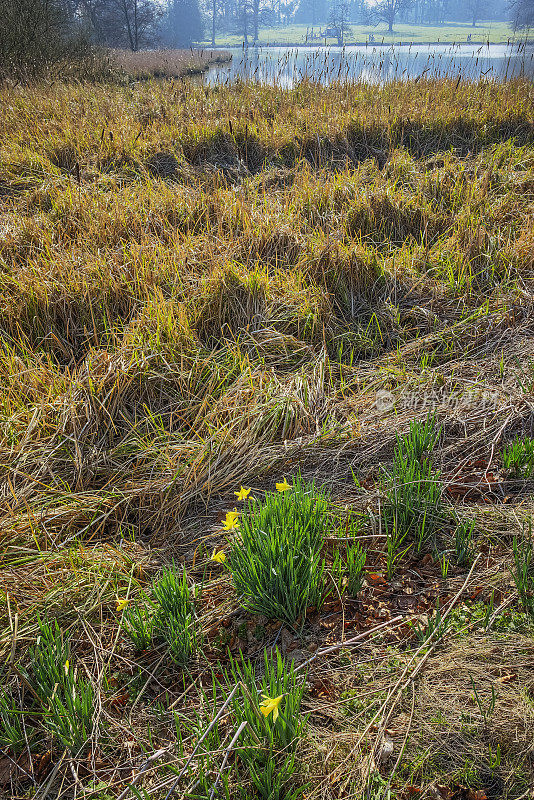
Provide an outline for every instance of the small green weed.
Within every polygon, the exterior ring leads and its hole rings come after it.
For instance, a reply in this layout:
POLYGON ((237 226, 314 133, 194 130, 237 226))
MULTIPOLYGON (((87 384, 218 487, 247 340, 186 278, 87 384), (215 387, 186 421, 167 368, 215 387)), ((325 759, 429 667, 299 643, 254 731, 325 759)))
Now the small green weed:
POLYGON ((439 560, 442 579, 445 580, 447 579, 450 566, 450 559, 444 553, 439 560))
MULTIPOLYGON (((448 630, 455 635, 467 634, 470 629, 486 629, 494 611, 494 604, 492 598, 488 603, 480 602, 468 602, 452 610, 448 618, 449 622, 448 630)), ((500 612, 494 619, 490 629, 498 633, 525 632, 532 627, 532 620, 526 613, 507 608, 500 612)))
POLYGON ((471 563, 473 558, 473 538, 476 521, 465 521, 459 523, 456 528, 454 534, 454 547, 458 566, 465 566, 471 563))
POLYGON ((341 709, 344 715, 351 717, 357 715, 360 720, 370 720, 374 715, 377 708, 385 698, 385 692, 377 692, 370 696, 360 688, 353 687, 342 692, 340 697, 341 701, 341 709))
POLYGON ((470 678, 473 689, 473 696, 479 709, 479 711, 486 726, 495 709, 497 697, 494 685, 491 686, 491 696, 487 703, 484 702, 479 693, 472 675, 471 674, 470 678))
POLYGON ((501 457, 504 468, 509 471, 511 476, 515 478, 531 478, 534 474, 534 439, 517 437, 507 446, 501 451, 501 457))
POLYGON ((529 534, 527 539, 522 539, 520 543, 518 538, 514 536, 513 545, 514 565, 513 576, 521 603, 525 611, 532 617, 534 617, 534 560, 533 562, 534 551, 531 538, 531 526, 529 526, 529 534))

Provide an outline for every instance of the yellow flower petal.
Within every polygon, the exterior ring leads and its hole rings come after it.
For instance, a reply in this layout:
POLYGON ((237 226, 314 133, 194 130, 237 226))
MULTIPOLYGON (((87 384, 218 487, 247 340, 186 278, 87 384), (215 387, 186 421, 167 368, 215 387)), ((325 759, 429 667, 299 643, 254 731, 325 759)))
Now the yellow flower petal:
POLYGON ((240 513, 235 510, 227 513, 223 525, 223 529, 228 530, 236 529, 239 525, 238 518, 240 513))
POLYGON ((250 488, 245 488, 241 485, 239 492, 234 492, 235 495, 239 501, 243 501, 249 497, 251 490, 250 488))
POLYGON ((291 486, 284 477, 284 481, 280 483, 276 483, 276 488, 278 492, 282 493, 286 491, 291 488, 291 486))
POLYGON ((211 560, 221 564, 225 562, 226 561, 226 557, 225 553, 221 551, 217 552, 216 553, 215 549, 211 557, 211 560))
POLYGON ((129 601, 128 599, 117 599, 116 606, 116 608, 117 612, 121 612, 128 605, 129 601))
POLYGON ((260 704, 259 708, 262 714, 266 717, 272 712, 273 714, 273 722, 275 722, 279 714, 278 710, 280 703, 283 698, 283 695, 279 696, 275 698, 271 698, 266 695, 263 695, 264 699, 260 704))
POLYGON ((69 660, 66 660, 64 667, 65 675, 67 675, 69 670, 69 660))

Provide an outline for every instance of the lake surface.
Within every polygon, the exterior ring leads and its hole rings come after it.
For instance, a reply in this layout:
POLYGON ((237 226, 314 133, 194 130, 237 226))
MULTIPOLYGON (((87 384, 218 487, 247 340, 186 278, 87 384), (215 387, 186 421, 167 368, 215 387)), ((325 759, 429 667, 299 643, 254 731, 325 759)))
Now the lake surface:
POLYGON ((534 77, 534 48, 520 44, 481 44, 389 45, 358 45, 341 47, 272 47, 228 48, 233 56, 231 64, 211 69, 204 79, 211 84, 230 82, 238 78, 286 87, 290 87, 306 77, 327 84, 335 80, 361 81, 375 83, 401 79, 452 77, 461 76, 465 79, 491 78, 500 80, 519 76, 534 77))

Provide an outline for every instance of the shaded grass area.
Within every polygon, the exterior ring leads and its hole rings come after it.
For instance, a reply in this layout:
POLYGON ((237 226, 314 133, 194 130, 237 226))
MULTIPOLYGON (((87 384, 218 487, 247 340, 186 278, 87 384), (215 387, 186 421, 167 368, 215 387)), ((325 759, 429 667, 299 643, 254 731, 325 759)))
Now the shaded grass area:
POLYGON ((212 88, 150 81, 134 86, 64 86, 3 89, 0 129, 0 357, 1 610, 0 789, 8 796, 134 796, 166 796, 172 786, 189 797, 367 797, 524 798, 532 783, 532 586, 529 520, 532 516, 534 151, 532 84, 417 81, 377 86, 303 83, 288 91, 244 84, 212 88))

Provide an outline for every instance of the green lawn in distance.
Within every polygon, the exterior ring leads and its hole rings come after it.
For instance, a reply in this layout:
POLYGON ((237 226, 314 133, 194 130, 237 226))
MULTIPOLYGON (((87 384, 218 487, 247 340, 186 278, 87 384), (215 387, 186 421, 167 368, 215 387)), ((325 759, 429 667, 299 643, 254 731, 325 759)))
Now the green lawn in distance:
MULTIPOLYGON (((521 34, 514 34, 507 22, 481 22, 475 27, 468 23, 445 23, 439 26, 429 25, 396 24, 393 33, 389 35, 386 25, 382 24, 377 27, 351 24, 351 32, 346 38, 345 44, 368 42, 369 34, 373 35, 376 43, 395 43, 399 42, 430 43, 438 42, 451 43, 465 43, 470 34, 474 43, 505 43, 510 39, 522 39, 521 34)), ((304 24, 294 24, 286 26, 266 27, 259 31, 259 44, 306 44, 306 32, 312 27, 304 24)), ((216 38, 216 46, 240 46, 243 42, 243 36, 235 34, 219 34, 216 38)), ((315 26, 314 31, 325 30, 326 23, 315 26)), ((326 43, 332 45, 337 43, 335 39, 329 37, 326 43)), ((324 44, 324 40, 313 42, 314 44, 324 44)))

